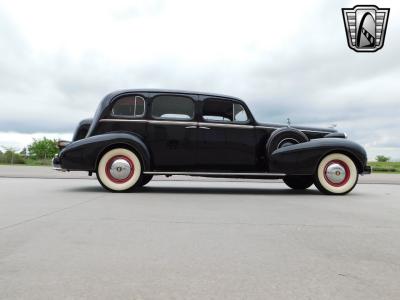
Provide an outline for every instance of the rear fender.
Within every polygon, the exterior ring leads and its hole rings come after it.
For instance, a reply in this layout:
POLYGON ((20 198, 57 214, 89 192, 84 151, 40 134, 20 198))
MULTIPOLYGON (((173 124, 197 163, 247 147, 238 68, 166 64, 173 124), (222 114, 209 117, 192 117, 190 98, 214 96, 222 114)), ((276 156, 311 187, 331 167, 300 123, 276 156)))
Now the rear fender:
POLYGON ((95 171, 101 155, 109 149, 116 147, 125 147, 134 151, 138 154, 143 166, 143 170, 150 170, 150 153, 142 138, 137 135, 126 133, 108 133, 89 137, 69 144, 60 152, 59 159, 62 169, 71 170, 95 171))
POLYGON ((81 121, 80 121, 73 135, 73 137, 72 141, 76 141, 82 139, 86 137, 87 133, 92 122, 92 119, 85 119, 81 121))
POLYGON ((359 173, 363 173, 365 167, 367 162, 367 154, 363 147, 356 143, 345 139, 331 138, 323 138, 319 139, 315 139, 310 141, 277 149, 271 155, 269 162, 269 171, 275 173, 281 173, 295 175, 310 175, 315 173, 318 165, 322 158, 329 154, 334 152, 346 154, 352 158, 356 165, 359 173))

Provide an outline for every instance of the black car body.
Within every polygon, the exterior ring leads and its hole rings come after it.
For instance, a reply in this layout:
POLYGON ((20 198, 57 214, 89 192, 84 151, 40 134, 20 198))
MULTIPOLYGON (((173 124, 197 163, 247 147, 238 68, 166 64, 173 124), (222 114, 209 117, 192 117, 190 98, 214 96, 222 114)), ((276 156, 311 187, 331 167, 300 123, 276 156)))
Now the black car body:
MULTIPOLYGON (((357 174, 370 173, 365 150, 359 145, 346 139, 346 135, 333 129, 282 125, 257 122, 245 103, 237 98, 223 95, 182 91, 158 90, 124 90, 109 94, 101 102, 93 118, 84 120, 79 125, 74 135, 74 141, 66 145, 52 163, 56 169, 72 171, 76 170, 94 172, 99 176, 99 164, 103 156, 112 149, 127 149, 135 154, 139 160, 141 173, 138 179, 129 189, 146 184, 154 174, 172 175, 179 174, 218 177, 260 178, 283 178, 288 185, 294 188, 305 188, 316 182, 316 173, 323 158, 335 153, 344 155, 353 161, 357 174)), ((342 172, 340 178, 331 178, 334 182, 342 178, 346 170, 345 166, 340 164, 329 171, 342 172)), ((348 193, 347 189, 337 193, 332 190, 328 191, 323 187, 319 189, 328 193, 341 194, 348 193)), ((118 161, 121 168, 130 167, 122 161, 118 161)), ((99 177, 102 185, 111 190, 120 190, 108 187, 99 177)))

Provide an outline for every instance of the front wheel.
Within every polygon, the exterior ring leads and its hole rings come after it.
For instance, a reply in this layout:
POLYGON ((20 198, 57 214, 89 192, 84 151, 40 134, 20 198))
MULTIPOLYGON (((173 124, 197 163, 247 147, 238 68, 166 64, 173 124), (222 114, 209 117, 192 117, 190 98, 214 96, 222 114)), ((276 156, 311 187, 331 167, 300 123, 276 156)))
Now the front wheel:
POLYGON ((291 188, 297 190, 303 190, 309 188, 313 183, 313 178, 312 176, 302 175, 288 175, 283 178, 284 183, 291 188))
POLYGON ((354 188, 357 183, 358 179, 358 171, 356 166, 354 162, 351 158, 344 154, 338 153, 332 153, 323 158, 319 164, 314 179, 314 183, 316 186, 322 193, 334 195, 343 195, 348 193, 354 188))
POLYGON ((140 160, 135 153, 130 150, 123 148, 115 148, 105 153, 100 159, 97 170, 97 178, 101 185, 108 190, 115 192, 122 192, 127 191, 135 187, 140 186, 142 179, 142 168, 140 160))

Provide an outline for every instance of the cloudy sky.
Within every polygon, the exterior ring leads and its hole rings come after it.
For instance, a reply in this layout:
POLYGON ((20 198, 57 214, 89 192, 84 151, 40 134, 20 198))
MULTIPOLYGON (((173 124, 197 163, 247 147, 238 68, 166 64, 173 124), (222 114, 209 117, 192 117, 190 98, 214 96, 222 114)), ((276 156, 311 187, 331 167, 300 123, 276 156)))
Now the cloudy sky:
POLYGON ((69 138, 79 120, 92 116, 101 98, 110 91, 125 88, 161 88, 198 90, 234 95, 246 101, 259 121, 283 123, 289 116, 294 124, 326 126, 338 123, 338 129, 347 132, 351 138, 365 146, 371 158, 378 154, 388 155, 395 159, 400 159, 400 1, 374 1, 366 3, 348 1, 251 1, 221 1, 213 0, 191 1, 159 0, 127 1, 113 0, 103 4, 99 1, 0 1, 0 145, 20 148, 29 143, 32 137, 40 136, 69 138), (341 7, 352 7, 357 4, 374 4, 391 9, 384 49, 374 53, 357 53, 348 49, 341 12, 341 7))

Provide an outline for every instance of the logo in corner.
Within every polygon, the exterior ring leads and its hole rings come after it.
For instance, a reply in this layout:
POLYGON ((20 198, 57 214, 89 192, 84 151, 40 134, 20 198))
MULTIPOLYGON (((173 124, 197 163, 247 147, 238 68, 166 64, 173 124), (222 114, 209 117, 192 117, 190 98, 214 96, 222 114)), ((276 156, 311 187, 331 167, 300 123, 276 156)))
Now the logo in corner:
POLYGON ((382 48, 384 44, 386 30, 390 9, 388 8, 379 8, 374 5, 358 5, 351 8, 342 8, 343 17, 347 38, 349 48, 357 52, 375 52, 382 48))

